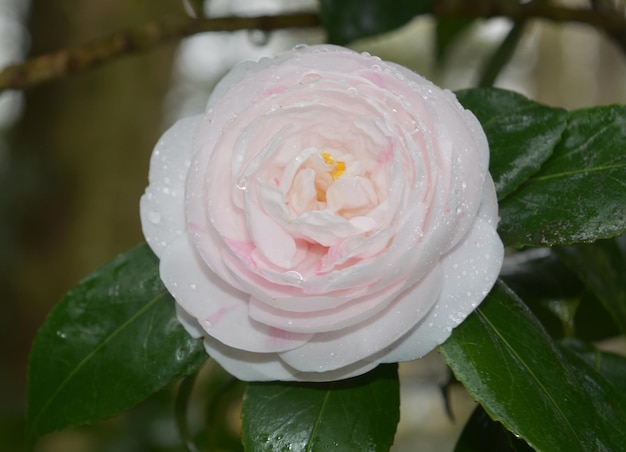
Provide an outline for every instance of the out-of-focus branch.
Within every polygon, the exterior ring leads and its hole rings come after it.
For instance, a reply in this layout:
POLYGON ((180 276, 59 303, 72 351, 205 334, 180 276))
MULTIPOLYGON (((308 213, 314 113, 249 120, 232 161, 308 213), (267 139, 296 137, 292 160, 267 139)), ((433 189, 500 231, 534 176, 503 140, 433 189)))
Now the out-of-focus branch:
POLYGON ((547 2, 533 2, 526 4, 488 0, 477 0, 470 2, 463 0, 439 0, 434 2, 432 13, 438 17, 459 17, 482 18, 507 17, 517 22, 529 19, 544 19, 560 23, 573 22, 590 25, 604 32, 613 39, 620 48, 626 54, 626 16, 613 10, 599 9, 571 8, 552 5, 547 2))
MULTIPOLYGON (((33 57, 23 63, 9 66, 0 72, 0 91, 7 89, 21 89, 36 85, 46 81, 91 68, 125 54, 147 50, 168 42, 202 32, 218 31, 253 30, 272 31, 280 29, 319 27, 321 23, 318 15, 314 13, 297 13, 272 16, 246 17, 229 17, 202 19, 186 19, 147 24, 128 31, 121 32, 83 46, 33 57)), ((626 50, 626 19, 623 15, 591 9, 575 9, 539 3, 522 4, 489 0, 440 0, 434 2, 431 13, 438 17, 461 17, 480 18, 507 17, 517 21, 531 19, 545 19, 558 22, 577 22, 587 24, 602 30, 610 35, 626 50)))
POLYGON ((206 19, 195 19, 189 18, 180 20, 146 24, 133 29, 117 33, 105 38, 71 49, 67 49, 30 58, 23 63, 9 66, 0 72, 0 91, 7 89, 22 89, 57 78, 91 68, 125 54, 147 50, 168 42, 202 32, 221 31, 252 30, 270 31, 279 29, 319 27, 320 23, 316 13, 301 13, 283 15, 248 17, 225 17, 206 19))

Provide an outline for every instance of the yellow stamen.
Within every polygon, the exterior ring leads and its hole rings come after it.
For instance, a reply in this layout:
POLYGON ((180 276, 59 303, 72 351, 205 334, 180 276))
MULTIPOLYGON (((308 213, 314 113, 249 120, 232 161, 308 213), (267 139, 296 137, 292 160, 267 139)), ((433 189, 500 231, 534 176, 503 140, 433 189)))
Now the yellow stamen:
POLYGON ((331 154, 326 152, 322 152, 321 155, 324 161, 332 170, 328 172, 332 177, 335 180, 342 175, 345 171, 345 162, 341 161, 335 162, 335 161, 331 154))
POLYGON ((339 177, 344 173, 345 169, 345 163, 341 161, 338 161, 335 166, 334 170, 330 172, 330 175, 334 178, 332 179, 336 179, 339 177))

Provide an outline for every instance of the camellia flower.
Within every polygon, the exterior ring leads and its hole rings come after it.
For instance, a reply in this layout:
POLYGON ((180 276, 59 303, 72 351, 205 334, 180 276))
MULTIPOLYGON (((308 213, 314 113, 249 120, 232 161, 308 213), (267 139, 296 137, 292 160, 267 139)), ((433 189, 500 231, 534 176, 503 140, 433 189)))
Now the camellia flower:
POLYGON ((447 339, 451 332, 488 294, 502 265, 503 246, 495 230, 498 214, 494 185, 488 171, 489 152, 487 140, 477 119, 462 107, 451 92, 440 89, 406 68, 338 46, 299 46, 277 57, 240 63, 223 78, 210 97, 206 113, 177 122, 158 142, 150 163, 150 184, 141 200, 141 215, 145 239, 160 259, 160 276, 177 303, 179 319, 192 336, 203 337, 208 355, 241 380, 334 380, 362 374, 380 363, 411 360, 422 356, 447 339))

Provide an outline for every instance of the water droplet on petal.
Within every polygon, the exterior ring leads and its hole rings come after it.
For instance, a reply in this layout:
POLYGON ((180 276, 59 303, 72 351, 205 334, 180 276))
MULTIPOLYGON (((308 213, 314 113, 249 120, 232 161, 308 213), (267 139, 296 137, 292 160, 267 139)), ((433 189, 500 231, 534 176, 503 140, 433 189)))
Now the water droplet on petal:
POLYGON ((314 82, 323 78, 321 74, 313 72, 305 74, 304 74, 301 79, 301 84, 306 84, 314 82))
POLYGON ((190 283, 189 286, 192 290, 195 290, 197 287, 197 285, 193 283, 190 283))
POLYGON ((358 90, 354 87, 350 87, 347 89, 347 93, 352 96, 354 96, 358 95, 358 90))
POLYGON ((152 210, 148 212, 147 216, 149 221, 153 224, 159 224, 161 220, 161 213, 156 210, 152 210))
POLYGON ((300 50, 305 48, 308 47, 306 44, 298 44, 293 47, 293 50, 300 50))
POLYGON ((284 276, 292 280, 297 284, 301 284, 303 280, 303 277, 299 272, 295 271, 289 271, 284 273, 284 276))
POLYGON ((236 184, 237 188, 241 189, 242 190, 247 190, 248 186, 248 180, 246 176, 239 178, 236 184))
POLYGON ((375 71, 381 71, 382 69, 380 65, 376 64, 375 64, 371 66, 371 69, 375 71))

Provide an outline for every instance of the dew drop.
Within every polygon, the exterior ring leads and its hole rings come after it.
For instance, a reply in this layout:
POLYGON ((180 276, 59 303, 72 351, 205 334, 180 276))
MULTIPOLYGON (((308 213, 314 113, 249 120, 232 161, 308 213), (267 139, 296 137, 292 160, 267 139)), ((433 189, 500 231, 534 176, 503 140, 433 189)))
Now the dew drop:
POLYGON ((306 44, 298 44, 293 47, 293 50, 300 50, 305 48, 308 47, 306 44))
POLYGON ((368 52, 362 52, 361 55, 367 58, 371 57, 371 54, 368 52))
POLYGON ((59 331, 56 332, 56 334, 59 338, 64 339, 66 339, 67 336, 65 332, 59 330, 59 331))
POLYGON ((371 69, 375 71, 381 71, 382 69, 380 65, 376 64, 375 64, 371 66, 371 69))
POLYGON ((148 215, 148 220, 153 224, 159 224, 161 220, 161 213, 156 210, 152 210, 148 212, 147 217, 148 215))
POLYGON ((289 271, 284 273, 284 276, 292 280, 297 284, 301 284, 303 280, 303 277, 299 272, 295 271, 289 271))
POLYGON ((190 283, 189 286, 192 290, 196 290, 197 286, 196 284, 192 283, 190 283))
POLYGON ((347 89, 347 93, 352 96, 354 96, 358 95, 358 90, 354 87, 350 87, 347 89))
POLYGON ((323 78, 319 73, 312 72, 306 74, 302 76, 300 84, 306 84, 314 82, 323 78))
POLYGON ((246 176, 239 178, 236 184, 237 188, 241 189, 242 190, 247 190, 248 186, 248 180, 246 176))

